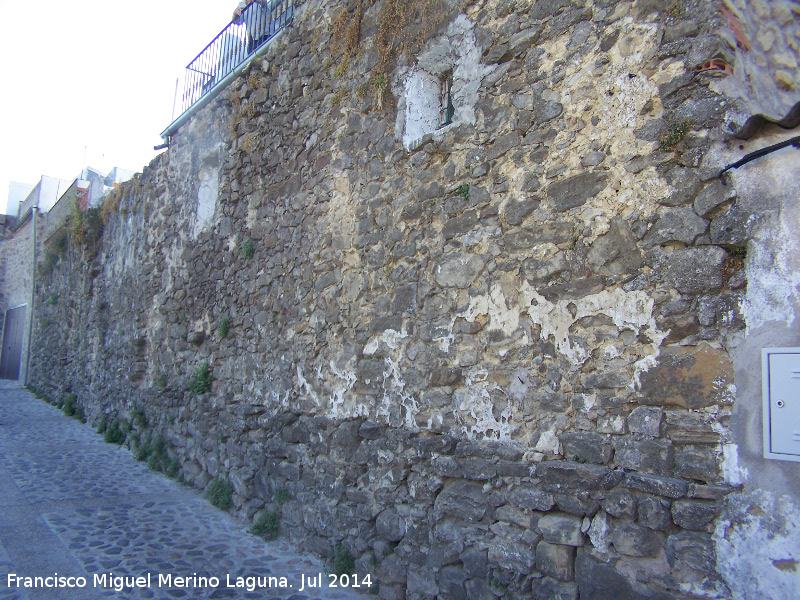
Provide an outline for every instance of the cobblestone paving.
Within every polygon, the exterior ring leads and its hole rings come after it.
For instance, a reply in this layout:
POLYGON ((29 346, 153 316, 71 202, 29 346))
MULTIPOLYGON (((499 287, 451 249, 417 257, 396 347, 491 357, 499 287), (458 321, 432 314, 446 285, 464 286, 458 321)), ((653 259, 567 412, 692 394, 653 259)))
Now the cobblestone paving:
POLYGON ((91 428, 65 416, 14 383, 0 381, 0 589, 0 600, 99 599, 202 599, 223 598, 299 600, 342 600, 368 597, 351 589, 326 587, 329 580, 319 559, 295 553, 289 543, 280 540, 267 543, 247 533, 244 525, 211 505, 197 491, 184 487, 135 461, 127 450, 105 443, 91 428), (9 587, 8 573, 23 576, 49 576, 86 577, 86 587, 78 589, 9 587), (148 577, 143 587, 127 587, 119 591, 93 583, 104 574, 109 585, 112 577, 148 577), (308 580, 322 574, 322 588, 310 588, 308 580), (174 577, 187 577, 189 586, 175 585, 174 577), (200 579, 218 577, 218 585, 200 579), (271 587, 246 589, 263 582, 271 587), (245 587, 233 587, 240 576, 245 587), (246 577, 270 578, 259 582, 246 577), (171 574, 172 581, 162 581, 171 574))

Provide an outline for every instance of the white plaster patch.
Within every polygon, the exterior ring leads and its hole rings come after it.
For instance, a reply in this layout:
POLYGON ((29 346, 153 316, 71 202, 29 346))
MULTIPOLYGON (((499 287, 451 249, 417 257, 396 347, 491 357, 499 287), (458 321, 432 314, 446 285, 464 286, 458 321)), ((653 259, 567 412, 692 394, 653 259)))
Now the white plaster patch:
POLYGON ((200 184, 198 192, 197 206, 193 231, 193 237, 196 239, 199 234, 208 228, 211 222, 216 208, 219 190, 219 178, 217 169, 202 168, 199 174, 200 184))
POLYGON ((726 482, 732 485, 741 485, 746 481, 748 474, 747 470, 739 465, 738 446, 732 443, 722 444, 723 462, 722 460, 721 469, 726 482))
POLYGON ((452 120, 452 125, 463 124, 475 125, 475 106, 483 77, 496 67, 481 64, 481 53, 472 30, 473 23, 462 13, 449 25, 446 34, 432 42, 424 52, 420 54, 415 65, 408 69, 400 69, 393 90, 398 97, 398 109, 396 125, 396 138, 402 139, 405 149, 410 150, 417 146, 425 135, 432 133, 435 139, 443 136, 450 126, 441 127, 441 82, 444 75, 452 73, 451 97, 455 111, 452 120))
POLYGON ((733 600, 766 600, 800 598, 800 542, 800 509, 789 496, 777 498, 767 491, 759 490, 751 495, 728 497, 726 514, 716 522, 713 539, 716 545, 717 570, 731 590, 733 600))
POLYGON ((485 380, 478 383, 468 383, 469 388, 456 390, 454 394, 455 412, 456 419, 461 424, 460 430, 466 438, 472 440, 492 439, 502 441, 510 441, 513 430, 512 423, 512 407, 510 401, 501 412, 497 419, 494 414, 494 408, 490 392, 498 387, 495 383, 485 380))

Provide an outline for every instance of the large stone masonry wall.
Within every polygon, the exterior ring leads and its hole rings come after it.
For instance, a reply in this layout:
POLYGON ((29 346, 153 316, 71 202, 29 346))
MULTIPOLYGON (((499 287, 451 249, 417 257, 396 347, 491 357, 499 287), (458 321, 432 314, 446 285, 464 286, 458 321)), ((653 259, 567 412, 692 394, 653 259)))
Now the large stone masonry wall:
MULTIPOLYGON (((773 181, 739 174, 725 186, 716 177, 722 166, 745 153, 725 132, 731 102, 708 88, 710 77, 694 70, 717 53, 724 21, 711 3, 564 1, 472 2, 458 8, 421 48, 421 62, 400 58, 381 111, 369 85, 383 2, 364 12, 358 51, 345 74, 332 47, 333 24, 342 4, 298 1, 295 22, 225 93, 190 119, 138 180, 126 184, 95 259, 86 262, 74 246, 48 278, 37 281, 40 298, 58 294, 57 304, 39 304, 33 384, 51 398, 74 392, 93 425, 118 419, 132 427, 127 441, 134 451, 159 434, 184 481, 204 490, 216 476, 232 481, 235 512, 249 519, 263 510, 281 510, 281 533, 326 556, 340 542, 350 548, 360 573, 371 573, 382 598, 680 598, 777 597, 797 590, 797 554, 790 541, 798 491, 786 490, 768 556, 745 541, 751 517, 777 504, 766 481, 759 482, 766 496, 754 496, 738 459, 739 432, 730 425, 738 405, 735 351, 747 334, 746 296, 751 273, 752 238, 767 238, 781 218, 762 218, 757 198, 773 181), (452 71, 455 124, 420 136, 405 131, 408 108, 427 95, 403 96, 431 79, 452 71), (186 390, 192 373, 206 363, 215 377, 210 392, 196 395, 186 390), (744 547, 761 570, 745 583, 736 578, 744 547), (272 502, 277 490, 286 490, 286 504, 272 502), (232 327, 223 338, 219 326, 228 316, 232 327)), ((789 297, 767 298, 758 306, 783 316, 789 297)), ((797 478, 795 465, 771 465, 775 479, 797 478)), ((770 209, 782 207, 784 180, 770 209)))

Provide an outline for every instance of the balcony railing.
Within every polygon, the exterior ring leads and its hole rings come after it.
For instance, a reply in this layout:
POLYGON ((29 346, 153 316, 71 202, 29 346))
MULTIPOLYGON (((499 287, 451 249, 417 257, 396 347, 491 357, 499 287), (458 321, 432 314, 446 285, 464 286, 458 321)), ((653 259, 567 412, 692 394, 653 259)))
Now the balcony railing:
POLYGON ((182 113, 208 93, 220 82, 293 20, 294 10, 293 0, 257 0, 245 8, 241 16, 230 23, 212 40, 186 68, 186 76, 182 101, 182 113))

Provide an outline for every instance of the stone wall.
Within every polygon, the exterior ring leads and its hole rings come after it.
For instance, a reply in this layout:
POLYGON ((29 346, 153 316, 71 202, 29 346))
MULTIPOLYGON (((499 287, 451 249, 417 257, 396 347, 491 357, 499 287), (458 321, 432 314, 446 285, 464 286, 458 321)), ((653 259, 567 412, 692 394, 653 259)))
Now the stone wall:
POLYGON ((181 479, 203 490, 216 476, 232 481, 235 512, 249 519, 264 509, 280 511, 282 533, 324 556, 344 543, 361 573, 371 573, 383 598, 756 598, 766 590, 797 591, 796 555, 790 521, 799 494, 774 482, 797 476, 797 465, 770 461, 771 477, 758 480, 766 496, 754 494, 738 451, 746 435, 730 423, 756 418, 758 385, 739 390, 746 371, 735 354, 758 318, 786 320, 785 340, 800 345, 793 315, 796 267, 787 256, 788 296, 764 300, 777 316, 748 313, 751 277, 769 289, 755 238, 770 238, 784 204, 798 179, 742 170, 725 186, 716 177, 722 167, 746 152, 724 132, 730 101, 709 89, 710 77, 694 70, 717 53, 724 20, 710 3, 570 1, 470 2, 453 10, 413 57, 399 57, 385 98, 371 92, 385 0, 366 9, 349 69, 332 48, 340 2, 298 1, 294 25, 221 96, 193 116, 139 179, 126 185, 96 258, 86 261, 77 246, 39 286, 40 299, 58 293, 58 304, 40 303, 33 383, 50 397, 75 392, 91 423, 129 423, 128 443, 137 454, 159 435, 181 479), (450 71, 453 75, 454 123, 431 132, 406 131, 407 108, 432 95, 413 91, 450 71), (745 540, 761 526, 747 520, 779 502, 773 492, 783 494, 782 521, 770 529, 780 542, 763 552, 745 540), (207 364, 215 379, 208 393, 188 392, 190 378, 207 364), (737 575, 744 553, 761 571, 744 582, 737 575), (755 201, 765 186, 777 195, 769 209, 755 201))
MULTIPOLYGON (((26 381, 29 343, 31 311, 30 306, 32 296, 33 280, 33 221, 29 216, 27 220, 11 237, 2 241, 0 245, 0 264, 2 264, 2 286, 0 290, 0 297, 2 301, 3 321, 0 325, 0 341, 5 325, 5 314, 7 310, 26 305, 26 311, 24 331, 22 342, 22 352, 20 370, 20 381, 26 381)), ((44 219, 40 216, 36 216, 39 227, 37 234, 41 235, 44 219)))

